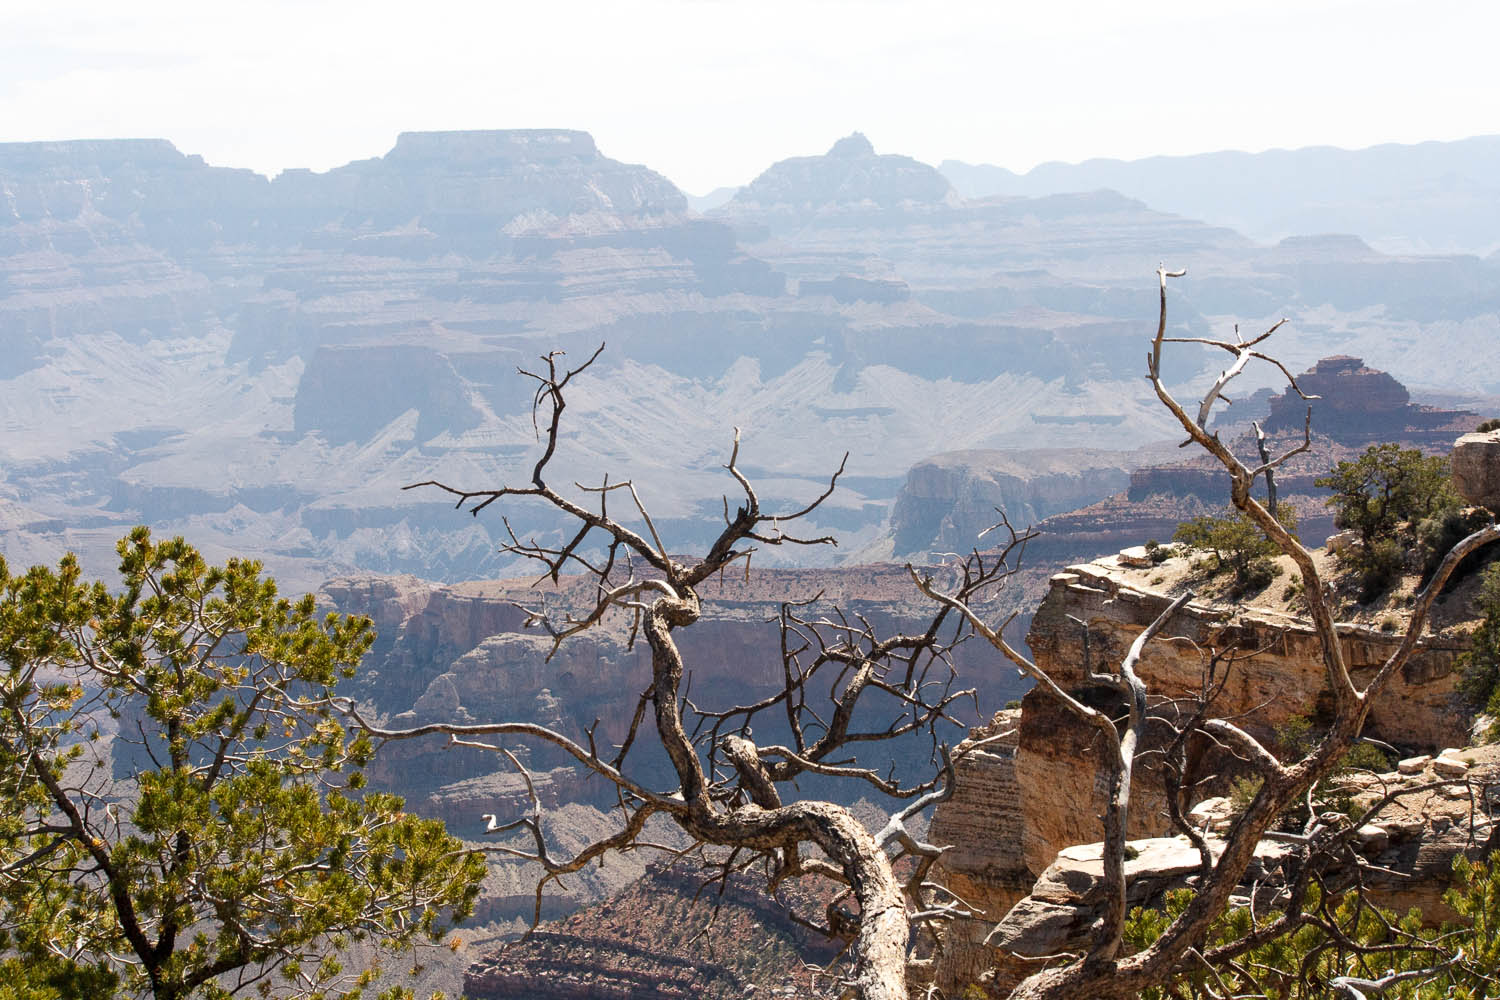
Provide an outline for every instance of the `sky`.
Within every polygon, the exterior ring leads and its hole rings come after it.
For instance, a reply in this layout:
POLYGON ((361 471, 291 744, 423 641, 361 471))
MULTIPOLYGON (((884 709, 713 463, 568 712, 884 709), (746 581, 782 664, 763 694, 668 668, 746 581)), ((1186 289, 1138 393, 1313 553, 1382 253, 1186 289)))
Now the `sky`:
POLYGON ((1349 148, 1500 133, 1500 82, 1495 69, 1500 6, 1495 0, 1211 0, 984 2, 640 0, 507 2, 288 0, 108 0, 0 0, 0 141, 159 136, 215 165, 246 167, 271 175, 289 167, 327 168, 387 152, 401 130, 553 127, 587 129, 608 157, 649 165, 693 194, 747 182, 776 159, 824 152, 837 138, 859 129, 883 152, 903 153, 933 164, 950 158, 1023 170, 1044 161, 1328 145, 1349 148))

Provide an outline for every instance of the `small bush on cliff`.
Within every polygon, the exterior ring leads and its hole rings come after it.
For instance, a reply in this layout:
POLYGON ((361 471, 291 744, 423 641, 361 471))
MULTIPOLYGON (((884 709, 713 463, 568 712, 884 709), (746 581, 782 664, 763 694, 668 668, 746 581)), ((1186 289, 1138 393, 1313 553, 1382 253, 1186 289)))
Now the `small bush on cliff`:
MULTIPOLYGON (((1185 996, 1273 997, 1294 1000, 1330 997, 1398 996, 1411 1000, 1478 1000, 1497 996, 1493 974, 1500 965, 1500 855, 1497 851, 1486 863, 1472 862, 1460 854, 1454 861, 1455 885, 1443 898, 1459 920, 1438 930, 1424 927, 1420 912, 1413 909, 1403 916, 1373 906, 1352 892, 1323 906, 1316 886, 1309 890, 1309 908, 1320 908, 1324 919, 1245 949, 1241 943, 1257 928, 1252 907, 1232 907, 1217 920, 1200 952, 1210 960, 1221 952, 1242 951, 1230 962, 1209 967, 1209 961, 1191 965, 1167 984, 1142 991, 1143 1000, 1185 996)), ((1192 891, 1168 892, 1163 909, 1133 908, 1126 922, 1125 944, 1134 952, 1149 946, 1192 901, 1192 891)))
POLYGON ((74 557, 14 577, 0 559, 0 801, 0 949, 12 956, 7 979, 19 996, 140 996, 220 999, 252 990, 284 997, 358 997, 374 979, 374 970, 343 970, 335 952, 357 940, 395 949, 443 933, 446 922, 469 913, 485 866, 437 823, 406 815, 394 796, 362 792, 361 768, 374 750, 368 736, 348 734, 327 702, 336 681, 351 674, 373 638, 368 619, 316 614, 312 598, 287 602, 252 560, 211 567, 181 538, 158 543, 141 527, 120 543, 121 590, 84 580, 74 557))
MULTIPOLYGON (((1458 667, 1461 675, 1460 690, 1473 709, 1486 711, 1493 719, 1500 720, 1500 562, 1495 562, 1488 567, 1483 578, 1477 603, 1482 622, 1473 634, 1471 649, 1458 658, 1458 667)), ((1491 739, 1500 739, 1500 721, 1493 722, 1487 735, 1491 739)))
MULTIPOLYGON (((1313 791, 1313 805, 1316 812, 1332 811, 1343 813, 1353 818, 1357 815, 1357 807, 1342 779, 1347 774, 1357 771, 1388 772, 1394 765, 1393 755, 1369 742, 1357 742, 1343 754, 1330 774, 1315 785, 1313 791)), ((1306 716, 1301 714, 1291 716, 1275 728, 1272 746, 1276 756, 1285 763, 1292 763, 1305 757, 1326 737, 1326 731, 1306 716)), ((1240 779, 1230 797, 1240 811, 1246 808, 1261 784, 1259 778, 1240 779)), ((1283 819, 1283 828, 1290 830, 1300 829, 1308 818, 1306 804, 1287 811, 1283 819)))
POLYGON ((1474 429, 1478 433, 1486 433, 1496 430, 1500 430, 1500 418, 1492 418, 1482 422, 1474 429))
MULTIPOLYGON (((1414 530, 1417 556, 1420 562, 1422 581, 1428 579, 1446 554, 1459 540, 1489 523, 1491 516, 1482 508, 1447 508, 1430 517, 1417 522, 1414 530)), ((1455 579, 1460 579, 1471 570, 1461 565, 1455 574, 1455 579)), ((1469 559, 1474 560, 1480 558, 1477 554, 1469 559)))
POLYGON ((1326 503, 1334 509, 1337 526, 1359 532, 1359 544, 1340 549, 1339 560, 1358 574, 1361 601, 1368 601, 1389 590, 1409 567, 1428 578, 1453 544, 1486 523, 1486 519, 1463 512, 1461 498, 1454 492, 1445 458, 1424 456, 1418 449, 1403 449, 1394 443, 1373 445, 1356 460, 1339 462, 1329 474, 1314 482, 1333 491, 1326 503))
POLYGON ((1334 491, 1327 502, 1334 510, 1338 527, 1356 530, 1366 548, 1379 536, 1392 534, 1401 522, 1421 520, 1445 509, 1457 508, 1461 502, 1451 485, 1446 458, 1424 456, 1418 449, 1403 449, 1392 443, 1371 445, 1357 460, 1338 462, 1328 476, 1315 480, 1315 485, 1334 491))
MULTIPOLYGON (((1231 599, 1263 590, 1280 571, 1271 558, 1281 553, 1279 547, 1267 538, 1247 516, 1238 512, 1232 512, 1226 515, 1204 515, 1179 525, 1174 534, 1174 540, 1194 549, 1210 553, 1213 560, 1210 569, 1215 573, 1232 572, 1231 599)), ((1278 510, 1278 519, 1290 532, 1296 528, 1295 511, 1284 505, 1278 510)))

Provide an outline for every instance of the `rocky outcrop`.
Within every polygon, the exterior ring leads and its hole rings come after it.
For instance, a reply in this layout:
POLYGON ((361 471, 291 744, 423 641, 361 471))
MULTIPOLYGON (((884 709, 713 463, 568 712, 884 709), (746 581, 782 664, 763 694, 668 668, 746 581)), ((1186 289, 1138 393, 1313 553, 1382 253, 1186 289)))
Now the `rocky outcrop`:
POLYGON ((948 182, 936 169, 903 155, 877 154, 866 136, 857 132, 836 142, 825 155, 793 158, 777 162, 739 191, 713 214, 726 218, 753 217, 775 227, 809 222, 830 215, 869 215, 912 207, 957 204, 959 199, 948 182))
POLYGON ((1033 524, 1049 516, 1089 505, 1122 489, 1126 485, 1131 454, 1077 449, 1062 449, 1050 451, 965 451, 937 455, 911 468, 890 513, 895 553, 901 555, 924 551, 966 551, 982 543, 979 534, 996 523, 998 507, 1018 526, 1033 524))
POLYGON ((1487 432, 1466 434, 1455 443, 1451 461, 1452 476, 1456 490, 1471 503, 1500 513, 1500 429, 1487 432))
MULTIPOLYGON (((1172 621, 1172 633, 1199 644, 1155 643, 1141 660, 1140 673, 1155 697, 1190 697, 1200 689, 1204 666, 1198 648, 1231 648, 1258 655, 1239 657, 1230 671, 1215 708, 1264 740, 1292 716, 1309 716, 1316 725, 1327 682, 1316 637, 1306 624, 1285 614, 1191 603, 1172 621)), ((1154 570, 1123 570, 1111 559, 1074 567, 1052 579, 1052 590, 1035 617, 1028 639, 1036 662, 1068 690, 1091 693, 1088 672, 1117 662, 1138 633, 1169 603, 1169 596, 1152 592, 1147 580, 1154 570)), ((1015 767, 1023 801, 1034 805, 1025 822, 1022 847, 1033 872, 1043 869, 1063 846, 1095 840, 1103 800, 1090 750, 1093 735, 1081 732, 1064 710, 1037 691, 1024 698, 1020 740, 1015 767), (1068 807, 1042 805, 1064 801, 1068 807)), ((1407 750, 1430 750, 1463 742, 1467 735, 1467 713, 1456 691, 1455 659, 1468 645, 1461 636, 1427 638, 1371 711, 1365 733, 1407 750)), ((1399 636, 1370 627, 1347 625, 1340 628, 1350 669, 1357 679, 1371 675, 1399 644, 1399 636)), ((1132 836, 1151 836, 1167 831, 1158 775, 1143 772, 1134 791, 1132 836)), ((1220 773, 1219 761, 1206 759, 1195 762, 1201 774, 1220 773)))
MULTIPOLYGON (((1430 927, 1458 918, 1442 899, 1452 884, 1452 866, 1457 855, 1481 861, 1500 845, 1500 744, 1450 752, 1446 776, 1451 783, 1437 788, 1446 775, 1429 760, 1424 766, 1379 775, 1353 774, 1340 779, 1352 793, 1351 810, 1363 810, 1391 792, 1399 795, 1376 818, 1350 835, 1351 853, 1336 856, 1322 875, 1322 885, 1337 893, 1352 884, 1355 874, 1373 902, 1402 914, 1415 907, 1430 927)), ((985 943, 992 966, 989 982, 998 990, 1013 985, 1036 967, 1024 960, 1083 949, 1102 912, 1102 845, 1096 842, 1062 848, 1026 895, 990 931, 985 943)), ((1201 862, 1201 854, 1183 835, 1131 841, 1125 866, 1129 906, 1160 906, 1168 890, 1193 888, 1201 862)), ((1282 883, 1281 861, 1294 851, 1286 840, 1262 840, 1241 884, 1240 902, 1255 898, 1263 908, 1271 906, 1282 883)), ((1224 848, 1215 816, 1230 822, 1226 799, 1196 807, 1192 819, 1204 818, 1202 831, 1212 857, 1224 848)))
POLYGON ((1312 425, 1320 434, 1346 444, 1393 441, 1402 441, 1430 447, 1445 446, 1451 441, 1453 428, 1468 423, 1471 427, 1474 414, 1411 404, 1408 389, 1389 374, 1369 367, 1359 358, 1342 355, 1321 359, 1314 367, 1296 378, 1302 393, 1318 398, 1307 399, 1289 388, 1270 400, 1270 412, 1262 427, 1268 433, 1301 431, 1311 408, 1312 425))
MULTIPOLYGON (((1080 948, 1101 914, 1103 899, 1102 844, 1097 842, 1063 848, 1037 879, 1029 894, 1021 900, 995 925, 986 942, 1000 962, 1001 977, 1010 971, 1016 980, 1027 974, 1026 964, 1015 959, 1034 959, 1080 948)), ((1188 887, 1203 862, 1199 852, 1184 836, 1130 840, 1125 867, 1128 906, 1159 905, 1167 890, 1188 887)), ((1246 874, 1252 882, 1273 873, 1289 849, 1283 844, 1263 842, 1246 874)), ((1212 855, 1222 852, 1222 841, 1212 837, 1208 842, 1212 855)))
POLYGON ((655 865, 641 881, 571 917, 547 924, 525 940, 511 943, 472 965, 464 977, 464 994, 479 1000, 646 1000, 650 998, 726 1000, 757 993, 793 998, 825 996, 831 981, 812 972, 808 963, 825 964, 837 954, 841 945, 793 922, 788 906, 809 917, 827 900, 795 887, 778 902, 765 896, 762 880, 739 873, 703 892, 705 873, 687 862, 675 866, 655 865))
POLYGON ((947 848, 932 869, 932 879, 952 890, 974 910, 977 919, 953 922, 943 933, 940 952, 927 965, 945 991, 977 980, 993 961, 993 950, 984 942, 992 926, 1031 890, 1036 878, 1021 849, 1026 809, 1015 775, 1015 756, 1019 740, 1021 710, 1002 710, 986 725, 972 729, 969 739, 954 749, 969 751, 957 766, 953 795, 935 811, 927 840, 947 848))
MULTIPOLYGON (((1087 892, 1060 901, 1030 883, 1053 866, 1088 860, 1072 846, 1096 842, 1106 795, 1093 735, 1043 692, 1034 689, 1024 697, 1018 719, 1009 714, 973 734, 980 739, 1001 726, 1016 730, 996 751, 975 755, 963 772, 953 799, 940 805, 933 821, 934 838, 955 845, 939 863, 940 876, 963 888, 990 922, 1014 913, 1014 932, 1000 944, 983 942, 993 923, 955 926, 946 936, 933 968, 937 984, 947 990, 971 982, 1011 951, 1024 951, 1012 937, 1029 936, 1043 950, 1087 929, 1094 917, 1077 907, 1087 892), (1033 903, 1011 909, 1030 894, 1033 903)), ((1280 610, 1189 604, 1172 620, 1170 632, 1192 641, 1149 645, 1138 667, 1154 699, 1192 698, 1203 682, 1203 647, 1239 649, 1215 706, 1264 741, 1293 716, 1308 716, 1315 727, 1327 701, 1319 645, 1307 624, 1280 610)), ((1089 673, 1116 664, 1137 636, 1171 601, 1149 583, 1164 567, 1131 568, 1112 556, 1056 574, 1026 637, 1035 662, 1074 695, 1099 708, 1115 708, 1116 693, 1090 684, 1089 673)), ((1468 714, 1456 692, 1455 658, 1468 644, 1459 628, 1428 637, 1372 708, 1366 733, 1409 752, 1435 754, 1451 770, 1470 766, 1437 751, 1467 742, 1468 714)), ((1426 793, 1388 814, 1396 825, 1376 854, 1409 872, 1421 871, 1421 888, 1399 897, 1397 875, 1391 878, 1392 905, 1435 905, 1444 883, 1437 873, 1453 852, 1433 839, 1453 825, 1452 818, 1432 820, 1420 838, 1412 831, 1444 808, 1442 793, 1426 793)), ((1161 777, 1145 756, 1132 787, 1131 838, 1170 836, 1161 777)), ((1347 623, 1339 629, 1355 679, 1369 677, 1397 646, 1396 634, 1347 623)), ((1215 778, 1200 791, 1223 787, 1236 771, 1234 762, 1201 747, 1189 758, 1188 782, 1215 778)), ((1437 621, 1446 630, 1468 598, 1457 593, 1438 604, 1437 621)), ((1499 747, 1495 774, 1474 770, 1481 796, 1491 780, 1500 779, 1499 747)), ((1436 764, 1422 760, 1412 773, 1430 782, 1436 764)), ((1164 728, 1148 727, 1143 746, 1162 740, 1164 728)), ((1139 892, 1160 890, 1143 882, 1139 892)))

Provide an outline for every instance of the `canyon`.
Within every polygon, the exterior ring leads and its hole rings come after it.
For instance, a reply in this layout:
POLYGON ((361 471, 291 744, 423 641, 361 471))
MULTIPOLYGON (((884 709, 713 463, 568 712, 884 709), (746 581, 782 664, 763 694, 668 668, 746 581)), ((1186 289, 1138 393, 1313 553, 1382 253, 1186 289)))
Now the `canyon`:
MULTIPOLYGON (((970 740, 1003 737, 972 756, 960 774, 958 792, 935 811, 930 833, 935 842, 955 844, 934 871, 982 914, 947 931, 923 976, 951 994, 994 969, 997 989, 1028 974, 1025 958, 1077 947, 1093 920, 1088 878, 1099 880, 1097 856, 1078 846, 1098 843, 1105 793, 1093 734, 1044 690, 1033 687, 1019 705, 971 731, 970 740), (1064 892, 1047 880, 1080 883, 1085 887, 1064 892)), ((1326 726, 1327 681, 1317 640, 1283 587, 1276 583, 1249 604, 1194 600, 1171 620, 1171 640, 1149 643, 1138 667, 1163 718, 1147 728, 1142 747, 1161 747, 1175 699, 1190 698, 1203 688, 1211 650, 1234 652, 1222 671, 1215 709, 1270 746, 1293 719, 1326 726)), ((1036 663, 1065 690, 1100 708, 1113 696, 1089 680, 1090 671, 1108 670, 1194 574, 1189 555, 1176 555, 1154 566, 1133 567, 1121 556, 1103 557, 1057 573, 1026 637, 1036 663)), ((1386 870, 1370 883, 1393 909, 1419 906, 1436 922, 1446 912, 1440 901, 1455 852, 1481 857, 1500 844, 1488 790, 1500 779, 1500 760, 1489 746, 1476 752, 1486 765, 1448 793, 1429 792, 1381 815, 1386 838, 1373 846, 1386 870), (1483 803, 1478 814, 1469 809, 1476 793, 1483 803)), ((1435 607, 1430 633, 1373 707, 1364 733, 1420 763, 1470 745, 1472 710, 1459 695, 1456 657, 1467 648, 1477 574, 1471 574, 1435 607)), ((1197 867, 1197 853, 1173 838, 1159 762, 1146 748, 1133 783, 1129 835, 1163 854, 1140 862, 1131 905, 1147 905, 1197 867), (1194 859, 1182 868, 1183 851, 1194 859)), ((1355 679, 1370 677, 1400 643, 1394 629, 1356 620, 1338 628, 1355 679)), ((1242 769, 1225 750, 1200 746, 1189 755, 1187 776, 1196 801, 1228 794, 1242 769)), ((1394 772, 1359 785, 1368 803, 1399 782, 1394 772)), ((1332 574, 1334 558, 1319 553, 1325 572, 1332 574)))
MULTIPOLYGON (((547 129, 402 134, 387 154, 320 173, 290 170, 274 178, 213 166, 158 139, 0 144, 0 533, 12 562, 53 561, 68 548, 101 575, 113 563, 112 543, 136 522, 188 535, 211 553, 254 551, 288 588, 310 591, 330 577, 359 570, 457 580, 511 575, 519 567, 496 553, 500 526, 466 518, 402 486, 434 478, 482 486, 524 474, 537 454, 529 380, 515 372, 555 348, 575 362, 608 345, 576 390, 570 431, 555 461, 560 475, 591 482, 604 471, 640 482, 655 519, 683 549, 706 539, 727 481, 720 472, 735 425, 744 428, 746 466, 767 499, 800 504, 850 452, 847 474, 816 525, 845 539, 843 547, 765 559, 831 565, 899 557, 889 524, 905 470, 943 452, 992 450, 1141 450, 1171 430, 1135 375, 1152 306, 1151 266, 1164 255, 1193 265, 1173 319, 1184 336, 1292 315, 1284 359, 1297 370, 1328 354, 1356 354, 1428 391, 1490 394, 1500 387, 1486 367, 1444 365, 1441 358, 1482 355, 1496 318, 1500 274, 1491 258, 1379 254, 1357 238, 1302 235, 1268 246, 1108 191, 963 198, 938 170, 849 136, 823 154, 782 161, 728 202, 700 216, 660 173, 611 159, 583 132, 547 129)), ((1169 364, 1173 383, 1199 384, 1218 360, 1187 347, 1169 364)), ((1031 509, 1051 514, 1072 486, 1031 509)), ((544 520, 518 526, 546 536, 558 527, 544 520)))
MULTIPOLYGON (((795 509, 823 491, 847 451, 847 471, 811 526, 842 545, 757 552, 754 567, 705 586, 705 618, 680 636, 696 697, 722 704, 755 700, 782 683, 774 620, 783 602, 813 598, 890 630, 930 615, 903 563, 936 568, 985 541, 997 511, 1036 529, 1021 573, 983 610, 1068 686, 1085 686, 1086 668, 1118 653, 1167 598, 1150 571, 1095 557, 1169 536, 1182 519, 1224 507, 1221 475, 1178 450, 1173 426, 1140 377, 1159 258, 1191 266, 1172 311, 1171 335, 1190 338, 1291 320, 1277 353, 1315 400, 1311 448, 1279 471, 1280 490, 1314 543, 1334 528, 1313 480, 1378 439, 1439 452, 1500 408, 1500 375, 1483 363, 1500 320, 1500 257, 1413 251, 1475 247, 1420 234, 1405 243, 1295 228, 1268 243, 1094 186, 981 195, 945 170, 876 149, 856 132, 822 154, 786 159, 703 215, 660 173, 606 157, 583 131, 402 133, 388 154, 321 173, 290 170, 273 179, 212 166, 157 139, 0 145, 0 544, 13 567, 74 551, 100 576, 130 524, 186 535, 212 558, 253 554, 292 592, 316 589, 324 607, 372 617, 380 638, 349 692, 388 725, 527 719, 580 741, 621 742, 651 676, 623 618, 559 647, 527 625, 527 607, 580 608, 592 597, 585 580, 539 586, 501 546, 511 536, 557 540, 559 525, 525 504, 472 518, 424 480, 483 488, 527 478, 540 452, 529 371, 554 349, 573 365, 606 348, 575 384, 553 472, 556 483, 635 482, 670 552, 700 548, 722 524, 729 444, 743 428, 742 464, 768 507, 795 509)), ((493 865, 466 957, 470 995, 593 998, 740 995, 757 983, 787 996, 818 992, 801 959, 824 961, 828 947, 763 900, 748 875, 726 889, 723 924, 683 944, 695 876, 630 855, 548 887, 540 906, 546 925, 525 944, 491 950, 529 923, 535 868, 493 865), (759 966, 733 947, 706 957, 694 947, 771 940, 759 966)), ((990 741, 960 764, 956 793, 932 819, 944 879, 985 916, 946 935, 923 976, 954 991, 997 958, 982 940, 1072 846, 1096 840, 1097 795, 1088 745, 989 648, 968 643, 955 663, 977 696, 947 736, 990 741)), ((432 741, 387 743, 370 777, 475 845, 488 844, 484 817, 542 812, 551 834, 573 846, 610 831, 612 792, 555 751, 516 747, 526 779, 489 752, 432 741)), ((1269 650, 1238 665, 1229 694, 1262 734, 1319 705, 1320 682, 1289 603, 1238 614, 1200 602, 1177 625, 1197 639, 1269 650)), ((1453 694, 1453 660, 1465 642, 1454 610, 1371 723, 1378 736, 1413 754, 1464 745, 1467 733, 1453 694)), ((1276 448, 1300 439, 1306 404, 1272 370, 1249 375, 1216 426, 1240 454, 1254 453, 1247 421, 1258 418, 1276 448)), ((1178 648, 1148 656, 1150 682, 1166 693, 1192 690, 1200 664, 1178 648)), ((1208 385, 1223 357, 1175 344, 1168 379, 1190 393, 1208 385)), ((1432 810, 1390 863, 1435 872, 1444 856, 1432 810)), ((911 739, 860 758, 911 779, 931 768, 932 747, 911 739)), ((1355 663, 1374 664, 1392 640, 1369 621, 1346 630, 1355 663)), ((633 753, 643 782, 667 780, 662 751, 648 738, 633 753)), ((1167 833, 1148 782, 1132 835, 1167 833)), ((813 779, 802 791, 847 800, 854 794, 813 779)))
MULTIPOLYGON (((1172 441, 1124 452, 1065 451, 967 452, 939 454, 913 467, 897 496, 891 515, 893 549, 899 555, 919 559, 939 551, 967 550, 1003 509, 1019 525, 1030 525, 1036 534, 1025 550, 1031 574, 1056 572, 1068 563, 1154 541, 1169 542, 1178 524, 1200 515, 1222 513, 1227 504, 1222 467, 1207 456, 1188 456, 1172 441)), ((1275 470, 1279 500, 1297 511, 1299 536, 1309 545, 1320 545, 1335 529, 1325 501, 1329 491, 1314 484, 1338 462, 1355 460, 1371 443, 1388 442, 1446 457, 1455 441, 1499 408, 1488 398, 1475 401, 1482 411, 1412 403, 1409 389, 1390 373, 1371 368, 1355 357, 1336 356, 1319 360, 1296 378, 1310 401, 1288 388, 1278 393, 1260 392, 1217 413, 1216 429, 1246 461, 1258 454, 1250 423, 1259 424, 1273 455, 1298 447, 1308 426, 1308 448, 1275 470)))

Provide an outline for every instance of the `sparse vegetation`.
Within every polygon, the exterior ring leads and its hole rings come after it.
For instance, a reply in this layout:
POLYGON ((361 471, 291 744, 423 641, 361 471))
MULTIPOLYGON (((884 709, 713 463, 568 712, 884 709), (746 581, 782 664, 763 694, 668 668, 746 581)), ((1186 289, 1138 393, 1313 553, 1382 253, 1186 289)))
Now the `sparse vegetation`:
POLYGON ((1263 779, 1255 776, 1242 776, 1232 781, 1229 797, 1232 813, 1237 816, 1245 812, 1258 794, 1263 784, 1263 779))
POLYGON ((1500 418, 1491 418, 1480 423, 1475 430, 1479 433, 1486 433, 1500 429, 1500 418))
MULTIPOLYGON (((1258 928, 1252 907, 1228 909, 1215 923, 1202 950, 1205 960, 1162 986, 1152 986, 1141 993, 1142 1000, 1165 1000, 1170 997, 1227 996, 1308 1000, 1331 997, 1397 996, 1410 1000, 1478 1000, 1497 996, 1494 975, 1500 961, 1500 854, 1496 852, 1484 863, 1457 856, 1454 862, 1455 884, 1443 898, 1459 920, 1438 930, 1423 926, 1422 915, 1414 909, 1403 916, 1372 905, 1355 891, 1326 902, 1316 886, 1309 890, 1309 907, 1321 911, 1324 919, 1246 948, 1241 945, 1258 928), (1383 986, 1371 982, 1408 974, 1383 986), (1234 955, 1232 962, 1214 961, 1220 955, 1234 955)), ((1192 891, 1169 892, 1163 909, 1135 908, 1127 919, 1125 943, 1133 952, 1147 948, 1192 903, 1192 891)))
POLYGON ((1357 460, 1338 463, 1328 476, 1317 479, 1315 484, 1334 491, 1326 503, 1334 509, 1337 526, 1358 532, 1359 542, 1339 550, 1339 561, 1359 573, 1360 600, 1366 602, 1389 590, 1415 560, 1415 568, 1425 578, 1431 574, 1448 550, 1458 541, 1489 521, 1485 516, 1466 514, 1449 478, 1447 460, 1389 443, 1372 445, 1357 460))
MULTIPOLYGON (((1179 525, 1174 535, 1174 541, 1209 554, 1212 561, 1207 566, 1212 573, 1232 572, 1230 598, 1234 599, 1263 590, 1281 572, 1272 558, 1280 554, 1280 549, 1243 513, 1232 511, 1224 515, 1204 515, 1179 525)), ((1282 505, 1278 511, 1278 521, 1289 531, 1296 531, 1296 514, 1290 506, 1282 505)))
MULTIPOLYGON (((1500 720, 1500 560, 1488 566, 1482 579, 1476 609, 1482 617, 1480 625, 1473 634, 1471 648, 1459 658, 1457 665, 1461 675, 1460 689, 1472 708, 1484 711, 1494 719, 1500 720)), ((1493 722, 1487 738, 1500 740, 1500 722, 1493 722)))

